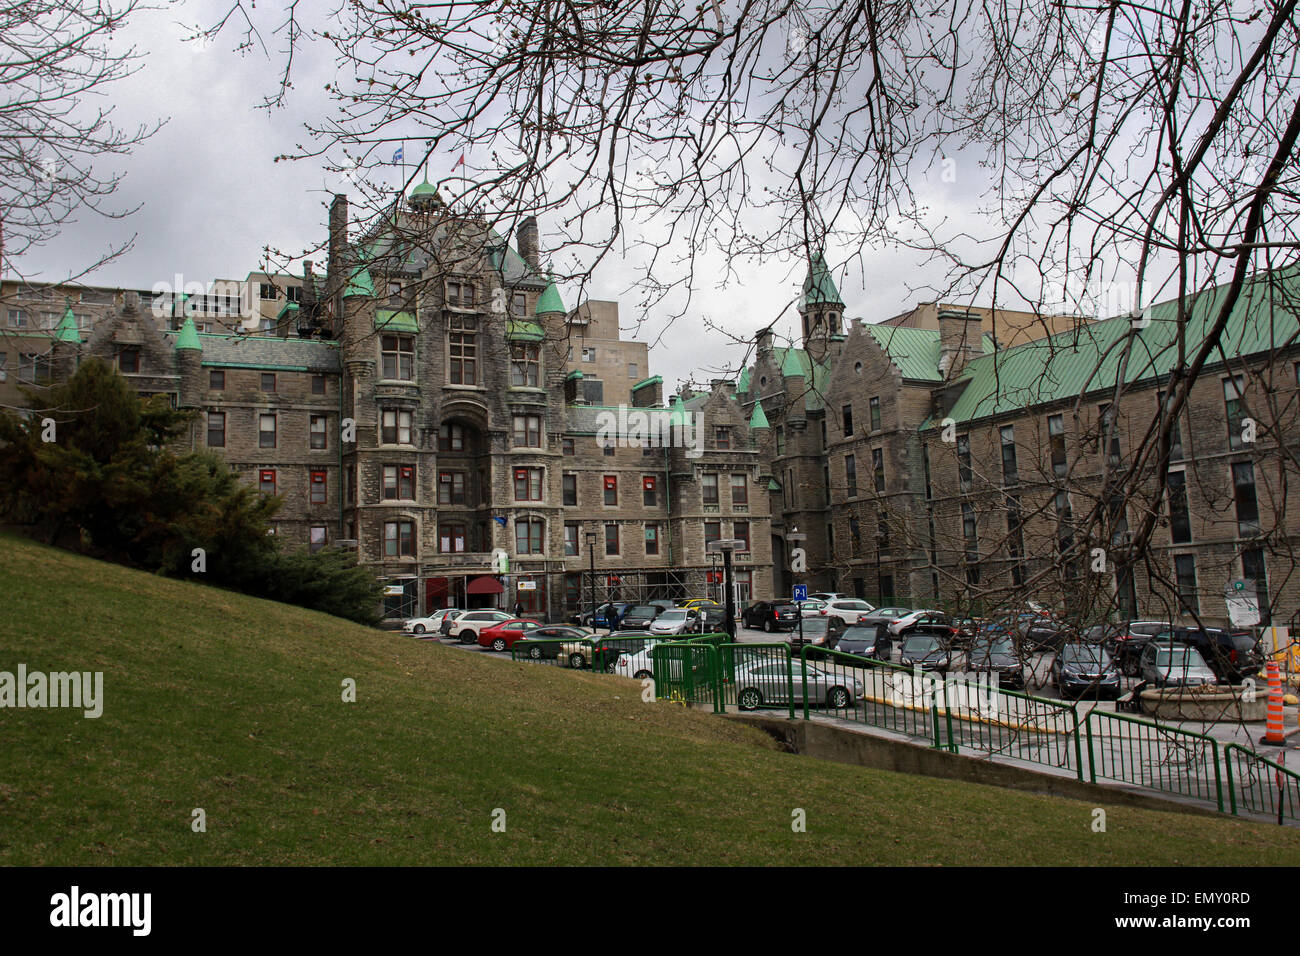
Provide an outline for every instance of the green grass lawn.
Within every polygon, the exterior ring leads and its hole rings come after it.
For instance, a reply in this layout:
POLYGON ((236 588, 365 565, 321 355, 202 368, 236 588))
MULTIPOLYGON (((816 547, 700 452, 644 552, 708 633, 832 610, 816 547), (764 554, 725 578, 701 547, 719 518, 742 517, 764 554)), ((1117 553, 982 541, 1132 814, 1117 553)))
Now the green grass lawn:
POLYGON ((760 732, 708 714, 641 701, 639 685, 623 679, 500 660, 366 628, 312 612, 119 568, 5 536, 0 538, 0 671, 104 671, 104 714, 96 721, 71 710, 0 709, 0 864, 1154 864, 1163 865, 1291 863, 1300 849, 1300 832, 1222 819, 1108 806, 1108 832, 1091 832, 1091 805, 992 788, 860 769, 785 754, 760 732), (807 833, 791 832, 793 809, 806 811, 807 833), (207 832, 191 832, 191 812, 206 810, 207 832), (343 679, 356 680, 357 702, 341 701, 343 679), (506 832, 491 830, 495 808, 506 811, 506 832))

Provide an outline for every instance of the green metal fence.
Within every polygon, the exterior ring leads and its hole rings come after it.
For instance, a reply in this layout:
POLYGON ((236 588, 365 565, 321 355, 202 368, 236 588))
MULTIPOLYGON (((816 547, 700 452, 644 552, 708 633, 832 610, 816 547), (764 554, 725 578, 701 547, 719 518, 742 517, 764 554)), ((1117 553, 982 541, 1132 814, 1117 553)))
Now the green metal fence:
POLYGON ((1223 800, 1218 742, 1214 737, 1127 715, 1093 709, 1084 720, 1091 782, 1104 778, 1214 803, 1222 812, 1223 800))
POLYGON ((1224 748, 1224 759, 1231 814, 1236 815, 1243 811, 1259 813, 1282 822, 1286 820, 1300 821, 1300 775, 1276 762, 1234 743, 1228 743, 1224 748))
POLYGON ((943 746, 951 752, 972 751, 990 756, 1004 756, 1070 771, 1080 780, 1084 779, 1084 760, 1077 707, 1072 704, 999 688, 981 682, 949 679, 944 682, 938 701, 943 746))
POLYGON ((941 746, 937 707, 932 684, 922 675, 899 665, 865 659, 856 655, 805 645, 799 654, 804 665, 803 673, 811 680, 818 671, 813 686, 843 686, 854 690, 851 706, 837 707, 816 692, 803 694, 803 717, 809 719, 811 703, 825 703, 827 713, 840 718, 923 739, 936 747, 941 746))
POLYGON ((720 677, 719 654, 714 646, 704 643, 668 642, 655 645, 651 650, 654 673, 655 694, 658 699, 684 703, 700 703, 712 705, 714 712, 721 712, 719 683, 720 677))
POLYGON ((582 643, 580 639, 520 639, 513 644, 510 650, 511 660, 524 661, 557 666, 561 664, 560 656, 563 652, 564 646, 582 643))
POLYGON ((790 720, 795 718, 796 695, 801 692, 796 686, 789 645, 785 643, 746 643, 742 644, 723 644, 718 647, 721 683, 718 704, 720 710, 731 704, 745 710, 782 706, 788 710, 790 720))

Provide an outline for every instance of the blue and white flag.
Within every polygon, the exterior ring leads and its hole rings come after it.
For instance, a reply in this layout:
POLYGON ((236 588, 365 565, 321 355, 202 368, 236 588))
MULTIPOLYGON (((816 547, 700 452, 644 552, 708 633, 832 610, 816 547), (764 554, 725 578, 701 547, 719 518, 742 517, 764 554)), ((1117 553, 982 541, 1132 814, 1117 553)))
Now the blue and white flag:
POLYGON ((399 163, 403 161, 404 155, 404 146, 400 146, 393 154, 392 163, 399 163))

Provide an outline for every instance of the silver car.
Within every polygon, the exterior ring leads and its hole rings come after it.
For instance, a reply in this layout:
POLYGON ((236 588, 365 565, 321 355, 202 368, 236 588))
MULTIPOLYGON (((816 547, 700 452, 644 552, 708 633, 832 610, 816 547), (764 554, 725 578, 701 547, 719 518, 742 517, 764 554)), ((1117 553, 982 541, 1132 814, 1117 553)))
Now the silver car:
POLYGON ((1139 670, 1142 679, 1157 687, 1198 686, 1209 686, 1217 683, 1217 675, 1210 669, 1197 649, 1189 645, 1174 643, 1157 643, 1153 641, 1144 648, 1140 661, 1139 670))
POLYGON ((737 705, 742 710, 752 710, 769 705, 790 703, 790 686, 789 675, 793 674, 793 694, 797 701, 802 701, 803 677, 806 673, 809 703, 816 703, 836 709, 850 708, 862 694, 862 684, 852 676, 832 674, 812 664, 804 664, 802 672, 798 661, 792 661, 788 669, 785 661, 759 661, 737 667, 735 679, 737 705))

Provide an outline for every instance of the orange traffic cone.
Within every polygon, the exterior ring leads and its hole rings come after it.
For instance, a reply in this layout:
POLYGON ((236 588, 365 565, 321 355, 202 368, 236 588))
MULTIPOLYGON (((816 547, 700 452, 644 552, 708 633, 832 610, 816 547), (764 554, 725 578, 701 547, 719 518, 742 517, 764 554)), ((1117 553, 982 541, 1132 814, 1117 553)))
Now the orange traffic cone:
POLYGON ((1260 743, 1281 745, 1285 743, 1283 708, 1283 700, 1280 670, 1276 661, 1270 660, 1267 665, 1268 695, 1266 733, 1260 743))

